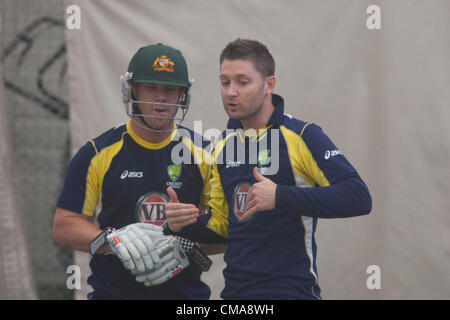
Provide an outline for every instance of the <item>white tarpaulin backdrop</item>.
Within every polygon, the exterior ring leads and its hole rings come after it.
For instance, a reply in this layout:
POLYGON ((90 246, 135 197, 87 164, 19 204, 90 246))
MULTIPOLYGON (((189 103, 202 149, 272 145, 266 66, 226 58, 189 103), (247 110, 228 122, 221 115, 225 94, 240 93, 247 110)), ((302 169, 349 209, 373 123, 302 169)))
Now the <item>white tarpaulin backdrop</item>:
MULTIPOLYGON (((266 44, 276 60, 277 93, 285 97, 286 112, 298 118, 319 124, 357 169, 368 185, 373 198, 372 215, 357 218, 336 220, 319 220, 317 232, 319 281, 324 299, 450 299, 450 293, 450 107, 450 2, 445 0, 410 0, 384 1, 368 0, 288 1, 251 0, 245 1, 211 1, 203 0, 169 1, 69 0, 66 5, 78 5, 81 10, 81 29, 67 30, 72 141, 73 153, 89 139, 126 120, 121 100, 119 78, 126 70, 129 60, 139 47, 159 42, 181 49, 188 63, 190 74, 195 80, 192 90, 192 103, 185 124, 193 129, 193 120, 203 120, 203 128, 225 128, 227 118, 220 100, 218 74, 220 53, 227 43, 238 37, 256 39, 266 44), (381 8, 381 30, 369 30, 365 23, 370 16, 365 9, 373 3, 381 8), (367 268, 373 265, 379 266, 381 273, 381 289, 367 289, 367 268)), ((223 256, 216 256, 214 266, 203 278, 212 286, 212 298, 217 299, 223 286, 223 256)))

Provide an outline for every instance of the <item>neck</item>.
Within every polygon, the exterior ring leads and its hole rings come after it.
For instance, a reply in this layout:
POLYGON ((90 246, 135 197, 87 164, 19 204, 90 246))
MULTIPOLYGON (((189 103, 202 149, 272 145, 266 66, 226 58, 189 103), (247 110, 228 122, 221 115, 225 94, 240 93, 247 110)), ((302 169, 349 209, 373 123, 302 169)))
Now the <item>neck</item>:
POLYGON ((272 103, 272 96, 273 95, 269 94, 265 96, 262 107, 258 113, 246 119, 241 120, 242 125, 244 130, 245 131, 249 129, 253 129, 257 130, 265 127, 268 123, 274 111, 275 111, 275 107, 272 103))
MULTIPOLYGON (((142 139, 148 142, 153 143, 159 143, 165 140, 172 134, 173 130, 169 131, 160 132, 148 130, 148 129, 144 127, 146 125, 139 123, 140 124, 135 123, 141 121, 139 119, 133 118, 130 123, 132 129, 136 134, 138 136, 142 139)), ((173 127, 173 123, 171 123, 169 127, 173 127)))

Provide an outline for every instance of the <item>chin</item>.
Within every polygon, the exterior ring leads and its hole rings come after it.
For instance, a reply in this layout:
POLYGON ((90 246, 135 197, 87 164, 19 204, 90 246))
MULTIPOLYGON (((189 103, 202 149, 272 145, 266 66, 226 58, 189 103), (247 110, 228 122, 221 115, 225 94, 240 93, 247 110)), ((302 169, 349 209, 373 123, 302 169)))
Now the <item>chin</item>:
POLYGON ((231 112, 227 110, 226 111, 226 112, 229 118, 233 120, 242 120, 242 115, 239 114, 235 112, 231 112))
POLYGON ((171 129, 171 126, 166 123, 151 122, 150 124, 149 122, 150 127, 154 129, 155 130, 167 130, 171 129))

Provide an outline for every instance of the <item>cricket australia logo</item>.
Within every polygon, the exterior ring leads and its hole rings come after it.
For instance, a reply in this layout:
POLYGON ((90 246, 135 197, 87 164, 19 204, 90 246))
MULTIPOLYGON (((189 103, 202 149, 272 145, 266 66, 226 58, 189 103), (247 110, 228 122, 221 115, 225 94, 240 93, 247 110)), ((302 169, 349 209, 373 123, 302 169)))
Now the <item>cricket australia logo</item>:
POLYGON ((165 204, 169 201, 168 197, 164 194, 157 192, 150 192, 143 195, 138 201, 136 205, 135 212, 137 220, 144 223, 149 223, 160 226, 164 223, 165 219, 165 204))
POLYGON ((246 203, 247 194, 251 187, 251 184, 247 182, 240 182, 236 187, 233 194, 233 211, 238 221, 241 222, 248 220, 248 218, 244 219, 243 217, 246 203))
POLYGON ((270 150, 268 149, 267 149, 260 151, 258 154, 258 166, 262 166, 267 165, 270 161, 270 150))
POLYGON ((269 165, 268 164, 271 162, 270 155, 270 150, 268 149, 264 149, 266 150, 261 150, 258 154, 257 162, 258 164, 258 171, 263 175, 267 173, 268 168, 263 166, 269 165))
POLYGON ((171 180, 165 184, 169 187, 175 188, 179 188, 182 186, 182 182, 176 180, 180 179, 179 178, 182 170, 182 165, 180 164, 174 164, 167 167, 167 171, 168 175, 171 180))

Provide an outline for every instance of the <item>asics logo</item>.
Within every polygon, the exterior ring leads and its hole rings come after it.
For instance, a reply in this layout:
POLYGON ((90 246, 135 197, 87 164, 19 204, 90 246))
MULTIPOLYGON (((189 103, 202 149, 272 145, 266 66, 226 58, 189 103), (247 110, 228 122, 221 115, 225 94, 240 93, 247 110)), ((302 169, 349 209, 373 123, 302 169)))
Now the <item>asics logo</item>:
POLYGON ((121 179, 130 178, 142 178, 143 176, 143 172, 136 172, 132 171, 124 170, 121 175, 120 177, 121 179))
POLYGON ((333 157, 337 155, 342 155, 342 152, 339 150, 331 150, 333 151, 327 150, 324 157, 327 161, 330 157, 333 157))
POLYGON ((227 161, 226 166, 226 168, 235 167, 239 167, 241 163, 240 161, 227 161))

